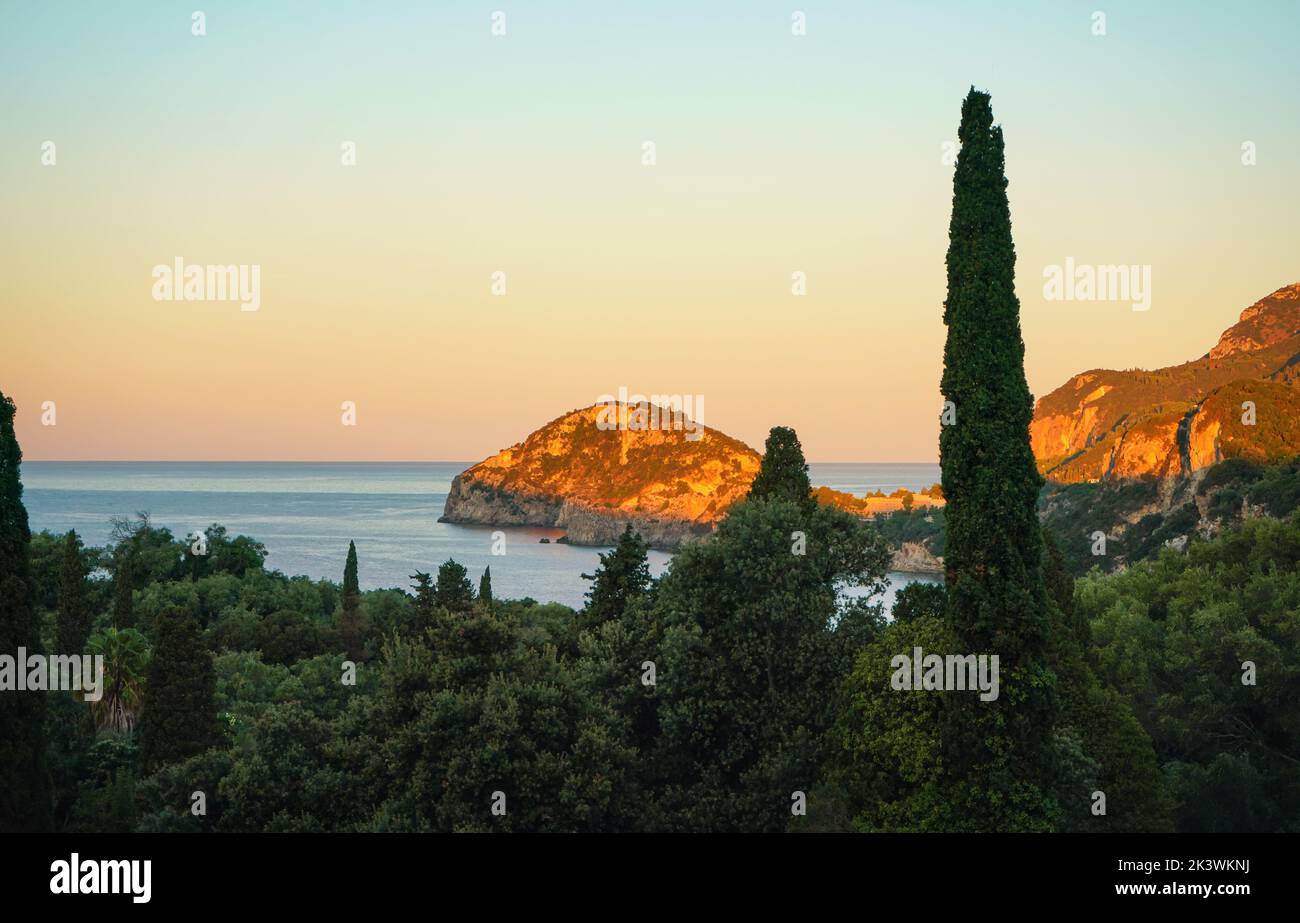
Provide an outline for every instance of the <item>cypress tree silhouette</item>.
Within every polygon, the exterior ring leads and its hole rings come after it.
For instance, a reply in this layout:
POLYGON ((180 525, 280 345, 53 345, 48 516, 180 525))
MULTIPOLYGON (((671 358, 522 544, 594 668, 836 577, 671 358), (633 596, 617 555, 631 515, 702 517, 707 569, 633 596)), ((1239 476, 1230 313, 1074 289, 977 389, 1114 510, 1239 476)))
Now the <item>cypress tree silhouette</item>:
POLYGON ((977 767, 982 781, 1004 791, 987 802, 1002 805, 991 809, 986 823, 996 829, 1035 827, 1047 808, 1035 808, 1033 795, 1025 795, 1014 819, 1008 819, 1009 789, 1023 794, 1046 784, 1053 719, 1053 676, 1044 664, 1052 616, 1042 570, 1043 544, 1036 503, 1042 483, 1028 439, 1033 406, 1023 367, 1024 350, 1014 283, 1015 258, 1007 193, 1003 132, 993 121, 989 95, 971 88, 962 108, 947 261, 948 290, 944 310, 947 333, 941 391, 956 413, 941 426, 940 447, 946 526, 946 618, 968 652, 999 655, 1004 688, 999 701, 982 710, 963 699, 960 707, 976 709, 964 723, 966 734, 949 758, 956 769, 977 767))
POLYGON ((338 623, 339 638, 349 659, 355 662, 362 659, 364 652, 363 638, 364 634, 364 622, 361 610, 357 555, 354 542, 350 541, 344 571, 342 605, 338 623))
MULTIPOLYGON (((16 657, 20 646, 30 653, 41 653, 40 626, 34 603, 34 587, 30 564, 30 530, 20 482, 21 451, 14 430, 15 405, 12 400, 0 392, 0 652, 16 657)), ((45 760, 45 692, 13 691, 0 692, 0 832, 43 832, 52 826, 52 784, 45 760)))
POLYGON ((1042 655, 1050 622, 1041 565, 1043 550, 1036 505, 1042 483, 1028 439, 1034 404, 1025 379, 1018 301, 1014 289, 1015 258, 1004 172, 1004 147, 1001 127, 993 125, 989 95, 972 89, 963 105, 947 261, 948 291, 944 317, 948 330, 941 387, 944 398, 955 405, 955 424, 941 426, 940 447, 947 533, 945 559, 949 617, 961 637, 975 649, 993 649, 1014 657, 1042 655))
POLYGON ((82 544, 75 530, 70 530, 65 537, 63 552, 58 612, 56 622, 57 653, 70 655, 83 653, 91 630, 92 615, 87 598, 86 572, 82 556, 82 544))
POLYGON ((219 742, 220 734, 215 705, 215 673, 212 656, 205 646, 197 619, 183 610, 172 608, 160 612, 154 627, 155 645, 145 673, 145 686, 138 729, 141 737, 141 761, 146 768, 155 768, 165 763, 176 762, 198 754, 219 742))

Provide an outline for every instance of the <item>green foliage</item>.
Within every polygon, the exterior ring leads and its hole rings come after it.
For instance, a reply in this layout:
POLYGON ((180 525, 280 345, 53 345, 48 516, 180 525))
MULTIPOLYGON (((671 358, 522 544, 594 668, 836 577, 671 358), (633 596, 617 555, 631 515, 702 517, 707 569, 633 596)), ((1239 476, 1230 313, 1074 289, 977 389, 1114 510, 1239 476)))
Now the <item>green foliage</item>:
POLYGON ((98 729, 123 734, 133 731, 144 698, 143 691, 150 650, 146 638, 136 629, 119 629, 108 627, 88 638, 87 653, 103 658, 104 668, 103 693, 98 701, 89 704, 98 729))
POLYGON ((358 572, 358 560, 354 541, 350 541, 345 564, 342 592, 345 598, 349 596, 359 596, 360 592, 358 572))
POLYGON ((131 832, 135 824, 134 787, 135 783, 134 768, 138 754, 137 744, 129 736, 107 735, 94 741, 85 752, 81 768, 82 776, 70 810, 67 826, 72 832, 103 833, 131 832))
POLYGON ((948 293, 943 312, 949 335, 944 350, 943 395, 956 406, 956 423, 941 427, 940 445, 947 534, 946 552, 950 622, 968 650, 998 650, 1008 663, 1017 664, 1041 654, 1047 630, 1045 595, 1040 576, 1041 540, 1035 506, 1041 483, 1027 435, 1034 408, 1024 375, 1018 301, 1014 289, 1014 251, 1007 200, 1002 131, 993 121, 988 95, 972 90, 963 103, 959 136, 962 146, 956 165, 948 257, 948 293))
MULTIPOLYGON (((998 653, 1002 663, 1003 691, 997 702, 969 704, 969 696, 957 700, 969 723, 959 725, 963 760, 949 762, 951 792, 968 819, 986 829, 1041 829, 1050 823, 1051 805, 1032 803, 1050 775, 1053 717, 1052 678, 1042 665, 1052 622, 1041 570, 1042 544, 1036 504, 1042 483, 1028 439, 1034 404, 1024 374, 1024 348, 1014 285, 1015 259, 1004 171, 1004 146, 1001 128, 994 125, 988 94, 972 89, 963 103, 947 259, 948 289, 943 318, 948 329, 941 386, 944 399, 955 407, 956 421, 941 427, 940 448, 946 531, 947 622, 957 641, 953 652, 998 653)), ((940 811, 928 823, 946 823, 940 811)), ((951 751, 958 745, 944 738, 951 751)))
POLYGON ((1180 537, 1192 537, 1200 516, 1195 504, 1188 503, 1165 513, 1153 513, 1143 517, 1125 532, 1116 547, 1125 560, 1133 562, 1144 560, 1157 552, 1169 542, 1180 537))
POLYGON ((860 655, 842 690, 844 704, 835 726, 833 755, 826 772, 827 784, 818 794, 850 804, 852 828, 861 831, 931 831, 980 829, 981 814, 968 816, 964 809, 982 793, 971 792, 972 783, 955 771, 962 761, 951 752, 957 718, 954 696, 895 691, 891 686, 893 656, 919 646, 931 652, 959 651, 960 640, 945 621, 923 614, 917 618, 893 622, 860 655))
POLYGON ((1178 805, 1178 830, 1199 833, 1236 833, 1277 830, 1293 833, 1300 831, 1296 816, 1287 812, 1287 792, 1275 792, 1273 774, 1254 765, 1249 753, 1225 753, 1216 754, 1206 765, 1173 761, 1165 766, 1169 788, 1178 805))
POLYGON ((400 638, 384 649, 385 679, 371 707, 358 713, 359 727, 386 729, 377 749, 366 752, 359 777, 379 780, 373 797, 379 804, 363 829, 462 831, 575 831, 627 828, 634 823, 639 804, 626 780, 635 755, 619 741, 612 713, 593 698, 553 650, 519 649, 512 641, 518 628, 496 614, 481 608, 465 615, 439 614, 432 650, 400 638), (492 814, 495 792, 504 794, 506 814, 492 814))
MULTIPOLYGON (((35 588, 30 567, 30 532, 20 478, 21 452, 14 430, 15 405, 12 400, 0 392, 0 652, 15 657, 20 647, 32 653, 42 653, 40 623, 34 605, 35 588)), ((0 692, 0 832, 40 831, 49 829, 52 823, 52 785, 45 757, 46 741, 44 726, 46 706, 44 694, 0 692)))
POLYGON ((361 609, 361 598, 359 586, 357 555, 354 542, 350 542, 344 570, 342 604, 337 620, 338 635, 344 650, 349 658, 355 662, 363 660, 365 655, 364 640, 366 625, 364 616, 361 609))
POLYGON ((114 628, 125 629, 134 627, 135 623, 131 566, 131 559, 124 555, 119 561, 114 575, 112 623, 114 628))
POLYGON ((155 646, 147 668, 139 729, 141 740, 141 763, 147 769, 192 756, 218 743, 222 737, 215 717, 213 657, 204 645, 197 620, 183 610, 171 610, 161 615, 155 628, 155 646))
POLYGON ((241 607, 228 611, 206 634, 207 645, 214 651, 260 651, 266 663, 287 665, 328 652, 332 648, 333 634, 324 626, 298 612, 291 610, 279 610, 264 618, 241 607))
MULTIPOLYGON (((882 589, 888 546, 874 527, 843 512, 773 495, 736 504, 713 537, 681 550, 661 582, 650 580, 643 542, 630 530, 601 560, 584 613, 527 599, 476 604, 465 570, 448 561, 435 581, 417 570, 413 597, 395 590, 360 591, 352 548, 343 584, 287 577, 252 565, 196 573, 168 537, 141 518, 111 548, 138 550, 152 579, 133 585, 136 628, 95 632, 86 648, 106 656, 106 696, 90 706, 65 692, 49 696, 47 751, 59 827, 76 831, 548 831, 833 830, 1300 831, 1300 775, 1295 768, 1300 688, 1300 521, 1226 523, 1227 533, 1112 574, 1072 581, 1067 543, 1044 536, 1039 574, 1048 626, 1039 656, 1002 674, 1000 702, 892 690, 893 656, 921 645, 928 652, 964 650, 945 586, 916 583, 899 591, 889 625, 876 607, 838 593, 849 584, 882 589), (344 654, 326 619, 348 600, 364 625, 355 686, 342 683, 344 654), (791 820, 791 792, 807 792, 809 815, 791 820), (1257 685, 1240 684, 1247 659, 1257 665, 1257 685), (1093 792, 1106 793, 1106 815, 1091 812, 1093 792), (206 794, 206 815, 190 810, 195 790, 206 794), (505 814, 492 811, 497 791, 505 795, 505 814), (795 553, 795 532, 805 535, 805 554, 795 553)), ((1249 493, 1266 484, 1284 498, 1289 474, 1237 466, 1202 495, 1211 507, 1225 490, 1249 493)), ((58 601, 67 536, 46 536, 35 597, 58 601)), ((877 519, 882 533, 907 534, 941 511, 917 511, 877 519)), ((1107 489, 1080 493, 1072 502, 1126 503, 1107 489)), ((85 583, 107 603, 108 581, 85 583)), ((45 613, 56 636, 59 612, 45 613)))
POLYGON ((261 634, 259 649, 266 663, 281 663, 287 665, 328 653, 330 645, 329 633, 300 612, 283 608, 265 617, 261 623, 261 634))
POLYGON ((1265 469, 1260 479, 1249 488, 1247 496, 1250 502, 1264 507, 1269 514, 1276 517, 1287 517, 1300 507, 1300 456, 1288 461, 1280 462, 1265 469))
POLYGON ((1300 751, 1300 639, 1300 519, 1286 521, 1252 520, 1209 541, 1194 543, 1183 553, 1167 550, 1155 558, 1108 577, 1092 576, 1079 581, 1076 597, 1079 612, 1090 624, 1093 643, 1090 655, 1103 682, 1124 696, 1151 738, 1177 804, 1178 829, 1273 829, 1300 829, 1300 772, 1293 756, 1300 751), (1240 779, 1241 793, 1226 795, 1230 779, 1240 779), (1248 683, 1247 661, 1255 665, 1254 684, 1248 683))
POLYGON ((1070 765, 1060 765, 1054 794, 1061 808, 1058 829, 1085 832, 1158 832, 1172 830, 1172 802, 1166 791, 1150 737, 1137 720, 1127 702, 1118 693, 1100 683, 1087 658, 1091 629, 1074 603, 1075 582, 1065 568, 1064 559, 1051 532, 1044 529, 1044 574, 1054 606, 1054 622, 1048 658, 1058 682, 1060 708, 1057 723, 1057 762, 1068 763, 1072 755, 1087 769, 1072 773, 1070 765), (1106 814, 1093 814, 1093 792, 1105 793, 1106 814))
POLYGON ((244 742, 239 760, 224 773, 217 788, 221 811, 217 829, 232 832, 316 832, 338 827, 343 819, 354 819, 361 806, 350 796, 342 770, 323 766, 338 743, 327 722, 317 717, 301 703, 272 704, 258 720, 244 742))
POLYGON ((906 585, 896 593, 891 613, 894 621, 909 621, 923 617, 944 618, 946 607, 946 587, 942 584, 929 584, 916 581, 906 585))
POLYGON ((474 592, 465 567, 450 559, 439 566, 434 595, 436 605, 450 612, 468 612, 473 608, 474 592))
POLYGON ((1214 521, 1230 521, 1241 515, 1244 498, 1244 492, 1235 485, 1229 485, 1216 490, 1206 508, 1205 518, 1214 521))
POLYGON ((186 545, 174 539, 169 529, 154 527, 148 512, 137 512, 134 518, 112 518, 112 537, 108 551, 109 565, 115 574, 124 570, 132 587, 140 589, 152 583, 177 578, 183 574, 183 556, 186 545))
POLYGON ((418 571, 409 578, 415 582, 410 586, 414 591, 415 608, 422 623, 426 624, 432 618, 436 605, 433 582, 430 573, 418 571))
POLYGON ((29 546, 30 570, 34 588, 34 603, 38 611, 56 609, 59 605, 66 536, 55 535, 47 531, 31 534, 29 546))
POLYGON ((56 624, 56 636, 57 652, 61 654, 78 654, 83 652, 91 630, 93 615, 90 609, 88 598, 84 557, 81 542, 75 531, 69 531, 65 538, 60 578, 59 608, 56 624))
POLYGON ((812 505, 812 488, 801 444, 794 430, 787 427, 773 427, 767 439, 761 467, 750 488, 749 496, 754 499, 779 498, 790 500, 805 505, 812 505))
POLYGON ((490 608, 493 601, 490 567, 486 567, 479 583, 478 599, 481 603, 490 608))
POLYGON ((183 543, 183 570, 192 580, 216 574, 229 574, 241 578, 250 571, 261 570, 267 554, 265 547, 261 543, 242 535, 231 538, 224 526, 214 523, 204 531, 204 545, 198 546, 193 542, 183 543))
POLYGON ((946 542, 945 513, 943 508, 927 508, 925 509, 901 510, 873 517, 872 524, 881 535, 895 548, 906 542, 922 544, 933 554, 939 557, 944 555, 946 542))
MULTIPOLYGON (((651 624, 632 627, 631 638, 645 638, 654 644, 620 655, 618 646, 603 655, 620 674, 601 680, 607 685, 623 685, 625 700, 642 673, 641 661, 653 661, 657 670, 652 719, 636 707, 624 718, 658 730, 652 757, 659 793, 657 825, 674 830, 776 831, 784 829, 790 817, 791 792, 814 787, 824 752, 824 733, 836 714, 839 684, 860 645, 879 628, 879 610, 838 605, 836 587, 859 584, 880 590, 889 558, 881 539, 857 518, 828 507, 812 508, 796 500, 774 497, 735 504, 710 541, 693 544, 679 551, 644 616, 651 624), (792 533, 806 533, 806 554, 793 553, 792 533)), ((622 640, 613 632, 602 634, 604 643, 622 640)))
POLYGON ((1259 463, 1243 458, 1229 458, 1207 469, 1197 489, 1197 494, 1205 496, 1220 487, 1231 484, 1253 483, 1261 477, 1263 470, 1259 463))
POLYGON ((72 819, 73 828, 79 833, 134 833, 136 822, 135 793, 135 774, 130 768, 122 768, 115 771, 111 778, 103 785, 85 785, 78 797, 72 819))
POLYGON ((189 833, 218 831, 225 805, 220 792, 220 785, 235 763, 235 755, 229 751, 212 749, 178 762, 165 765, 156 772, 140 780, 136 786, 136 802, 142 806, 136 826, 137 832, 160 833, 189 833), (203 813, 195 813, 195 792, 203 794, 203 813))
POLYGON ((607 621, 620 618, 630 602, 648 593, 652 584, 649 568, 647 544, 628 523, 613 551, 599 553, 599 565, 594 574, 582 574, 583 578, 593 582, 586 596, 586 605, 582 614, 582 628, 595 629, 607 621))

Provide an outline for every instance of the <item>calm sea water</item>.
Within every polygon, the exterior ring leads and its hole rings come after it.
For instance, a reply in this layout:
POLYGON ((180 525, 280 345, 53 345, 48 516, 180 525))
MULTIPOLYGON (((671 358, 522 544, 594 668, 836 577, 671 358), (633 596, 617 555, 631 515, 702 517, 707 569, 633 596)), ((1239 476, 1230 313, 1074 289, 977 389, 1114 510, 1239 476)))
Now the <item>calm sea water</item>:
MULTIPOLYGON (((438 523, 453 477, 470 466, 466 463, 30 462, 23 463, 24 498, 33 531, 76 529, 87 544, 102 545, 110 534, 110 518, 147 511, 155 525, 168 527, 179 537, 218 522, 233 534, 247 534, 267 546, 267 566, 288 574, 341 580, 349 539, 356 542, 362 588, 407 587, 414 570, 435 571, 438 564, 452 557, 467 567, 475 584, 484 567, 491 565, 494 593, 500 597, 525 597, 579 607, 589 584, 580 577, 597 566, 599 549, 554 543, 562 530, 506 527, 507 555, 491 555, 491 528, 438 523)), ((873 489, 921 489, 939 481, 939 466, 930 464, 811 464, 812 482, 859 495, 873 489)), ((649 563, 655 575, 663 572, 672 556, 652 550, 649 563)), ((912 579, 935 579, 892 573, 887 605, 896 589, 912 579)))

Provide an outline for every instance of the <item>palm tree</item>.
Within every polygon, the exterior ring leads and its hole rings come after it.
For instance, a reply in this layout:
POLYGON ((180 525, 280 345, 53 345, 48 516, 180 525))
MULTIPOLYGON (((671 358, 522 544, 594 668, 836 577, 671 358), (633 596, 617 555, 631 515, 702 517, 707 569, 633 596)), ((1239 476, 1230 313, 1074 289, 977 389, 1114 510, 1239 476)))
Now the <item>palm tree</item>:
POLYGON ((145 671, 150 652, 146 639, 138 630, 131 628, 119 629, 110 627, 91 636, 88 642, 89 654, 103 656, 104 674, 103 693, 99 701, 89 703, 98 729, 119 733, 129 733, 133 730, 142 697, 145 671))

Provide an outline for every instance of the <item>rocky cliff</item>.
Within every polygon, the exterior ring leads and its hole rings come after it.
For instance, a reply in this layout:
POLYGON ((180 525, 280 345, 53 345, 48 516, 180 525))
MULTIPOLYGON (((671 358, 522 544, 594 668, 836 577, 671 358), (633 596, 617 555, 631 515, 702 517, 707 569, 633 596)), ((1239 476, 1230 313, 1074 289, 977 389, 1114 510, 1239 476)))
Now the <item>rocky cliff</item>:
POLYGON ((709 534, 731 504, 747 494, 762 457, 746 444, 707 427, 679 423, 676 427, 642 428, 635 425, 637 408, 619 404, 614 427, 607 424, 607 404, 568 412, 517 443, 455 477, 440 521, 497 525, 528 525, 564 528, 571 544, 612 545, 629 521, 653 548, 672 549, 690 539, 709 534))
POLYGON ((1144 477, 1164 478, 1198 471, 1230 457, 1263 461, 1300 453, 1300 282, 1279 289, 1246 309, 1205 356, 1182 365, 1151 371, 1092 370, 1077 375, 1037 402, 1030 439, 1041 470, 1050 480, 1064 483, 1144 477))

